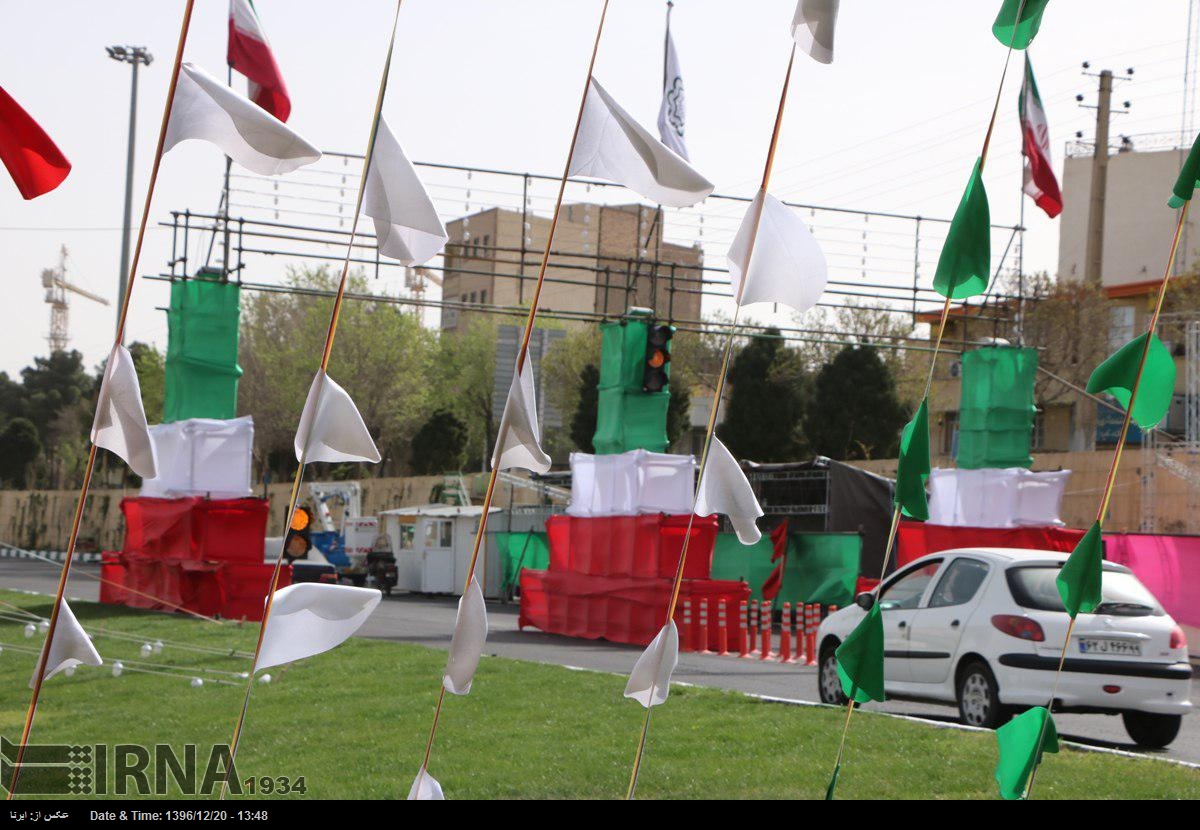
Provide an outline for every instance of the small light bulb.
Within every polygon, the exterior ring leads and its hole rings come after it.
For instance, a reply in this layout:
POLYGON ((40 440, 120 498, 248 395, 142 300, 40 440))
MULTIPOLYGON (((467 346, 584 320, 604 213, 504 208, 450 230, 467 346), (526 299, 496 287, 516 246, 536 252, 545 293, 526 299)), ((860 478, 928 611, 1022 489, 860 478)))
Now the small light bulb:
POLYGON ((74 676, 76 667, 74 666, 69 666, 64 669, 64 674, 69 677, 74 676))
POLYGON ((119 677, 122 675, 124 668, 122 661, 115 661, 112 666, 112 671, 113 677, 119 677))
POLYGON ((150 656, 153 650, 152 646, 148 643, 143 643, 139 650, 141 656, 145 657, 150 656))
POLYGON ((157 640, 152 644, 153 652, 156 654, 160 654, 162 651, 164 646, 161 640, 157 640))
POLYGON ((37 630, 34 624, 30 623, 24 626, 23 633, 26 638, 32 638, 37 630))
POLYGON ((271 681, 271 676, 268 672, 267 674, 260 675, 259 680, 260 683, 269 684, 271 681))
POLYGON ((37 628, 39 632, 45 634, 49 629, 49 620, 41 619, 37 624, 37 628))
POLYGON ((204 682, 200 677, 194 677, 190 682, 190 686, 193 688, 198 688, 203 686, 204 682))

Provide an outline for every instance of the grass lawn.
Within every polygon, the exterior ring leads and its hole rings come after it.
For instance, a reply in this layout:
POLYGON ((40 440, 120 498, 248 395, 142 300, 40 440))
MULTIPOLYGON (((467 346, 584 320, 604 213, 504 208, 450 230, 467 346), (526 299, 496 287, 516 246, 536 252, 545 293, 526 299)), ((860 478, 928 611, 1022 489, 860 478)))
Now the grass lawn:
MULTIPOLYGON (((402 644, 355 639, 334 651, 272 672, 272 684, 256 684, 238 762, 240 776, 305 776, 308 798, 404 798, 420 762, 445 661, 444 652, 402 644)), ((498 658, 484 658, 470 697, 448 696, 430 768, 450 798, 623 798, 643 709, 621 697, 625 678, 498 658)), ((772 704, 717 690, 675 687, 668 703, 655 711, 638 793, 642 798, 823 798, 843 715, 841 710, 772 704)), ((128 672, 114 679, 108 665, 100 669, 81 667, 73 677, 57 676, 46 683, 31 742, 170 744, 181 757, 184 743, 196 743, 203 759, 214 743, 227 742, 242 699, 242 685, 191 687, 187 679, 128 672)), ((838 792, 839 798, 994 798, 995 741, 991 735, 934 728, 863 712, 854 716, 838 792)), ((1066 750, 1045 761, 1037 780, 1037 798, 1200 798, 1200 772, 1165 763, 1066 750)), ((185 643, 251 650, 258 630, 79 602, 71 604, 84 626, 185 643)), ((0 731, 11 740, 19 739, 35 657, 6 647, 0 658, 0 731)), ((243 671, 248 660, 165 648, 160 655, 142 659, 138 643, 98 636, 96 644, 107 665, 118 659, 243 671)), ((47 598, 0 590, 0 600, 47 616, 47 598)), ((17 622, 0 621, 0 644, 40 646, 41 636, 25 639, 17 622)))

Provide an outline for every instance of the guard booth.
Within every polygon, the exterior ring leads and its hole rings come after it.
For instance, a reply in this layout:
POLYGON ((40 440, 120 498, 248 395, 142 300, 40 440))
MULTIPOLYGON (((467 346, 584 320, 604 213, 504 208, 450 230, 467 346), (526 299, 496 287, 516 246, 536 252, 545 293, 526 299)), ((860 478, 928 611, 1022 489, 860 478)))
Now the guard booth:
MULTIPOLYGON (((380 518, 397 561, 398 589, 416 593, 461 595, 467 577, 475 535, 483 512, 482 507, 432 504, 382 511, 380 518)), ((496 548, 494 539, 485 538, 475 574, 486 598, 500 598, 503 579, 503 564, 496 548)), ((491 508, 490 513, 500 512, 498 508, 491 508)))

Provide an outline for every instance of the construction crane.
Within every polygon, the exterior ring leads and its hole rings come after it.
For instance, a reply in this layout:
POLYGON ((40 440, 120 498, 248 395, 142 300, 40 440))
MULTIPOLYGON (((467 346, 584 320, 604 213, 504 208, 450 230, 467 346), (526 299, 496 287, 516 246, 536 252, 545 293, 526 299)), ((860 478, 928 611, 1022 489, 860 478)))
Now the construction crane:
POLYGON ((67 248, 64 244, 60 250, 59 264, 57 268, 43 269, 41 276, 43 286, 46 290, 44 301, 50 305, 50 327, 47 339, 52 353, 56 351, 65 351, 69 340, 69 307, 67 293, 71 292, 106 306, 110 304, 108 300, 74 285, 67 280, 66 273, 67 248))
POLYGON ((405 286, 419 303, 416 307, 418 319, 424 326, 424 305, 420 302, 424 300, 427 280, 441 287, 443 283, 442 277, 430 269, 422 267, 405 268, 405 286))

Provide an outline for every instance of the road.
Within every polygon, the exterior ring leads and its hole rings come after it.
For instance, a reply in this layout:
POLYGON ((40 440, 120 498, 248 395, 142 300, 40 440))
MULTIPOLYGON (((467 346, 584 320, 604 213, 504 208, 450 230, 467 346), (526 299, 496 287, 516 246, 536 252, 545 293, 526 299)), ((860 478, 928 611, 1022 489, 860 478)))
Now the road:
MULTIPOLYGON (((625 675, 629 672, 641 649, 611 643, 561 637, 517 628, 517 605, 489 602, 488 654, 521 660, 568 666, 625 675)), ((819 701, 815 668, 769 661, 684 653, 673 676, 673 681, 798 701, 819 701)), ((456 600, 399 595, 384 600, 360 632, 362 636, 448 649, 455 621, 456 600)), ((1058 714, 1054 719, 1063 738, 1091 746, 1134 752, 1142 752, 1130 742, 1118 716, 1058 714)), ((57 567, 44 562, 0 559, 0 587, 52 593, 57 585, 57 567)), ((1200 764, 1200 714, 1187 717, 1178 739, 1165 750, 1143 754, 1200 764)), ((867 708, 942 722, 957 722, 957 712, 953 707, 896 701, 868 704, 867 708)), ((98 565, 75 565, 67 596, 94 601, 98 598, 98 582, 87 577, 98 575, 98 565)), ((1200 707, 1200 684, 1193 684, 1191 700, 1200 707)))

